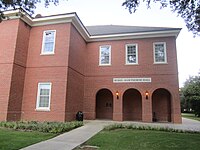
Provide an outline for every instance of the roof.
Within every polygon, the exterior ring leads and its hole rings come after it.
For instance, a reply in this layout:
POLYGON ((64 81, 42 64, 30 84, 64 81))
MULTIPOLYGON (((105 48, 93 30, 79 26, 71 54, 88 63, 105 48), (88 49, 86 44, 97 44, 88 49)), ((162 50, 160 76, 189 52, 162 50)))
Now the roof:
POLYGON ((147 32, 151 32, 166 31, 177 30, 181 30, 181 28, 174 28, 158 27, 152 27, 136 26, 130 26, 114 25, 98 25, 96 26, 86 26, 87 31, 88 29, 89 34, 93 36, 102 35, 120 34, 136 33, 147 32))
POLYGON ((99 41, 113 40, 134 39, 144 38, 161 37, 167 37, 172 36, 177 37, 181 29, 182 28, 174 28, 156 27, 152 27, 132 26, 110 25, 88 26, 86 27, 75 12, 48 16, 44 16, 33 18, 27 13, 22 9, 16 9, 18 10, 13 10, 5 11, 3 12, 6 17, 10 19, 20 19, 32 27, 37 26, 41 26, 55 24, 66 23, 70 23, 74 25, 74 26, 80 34, 84 39, 84 40, 88 42, 99 41))

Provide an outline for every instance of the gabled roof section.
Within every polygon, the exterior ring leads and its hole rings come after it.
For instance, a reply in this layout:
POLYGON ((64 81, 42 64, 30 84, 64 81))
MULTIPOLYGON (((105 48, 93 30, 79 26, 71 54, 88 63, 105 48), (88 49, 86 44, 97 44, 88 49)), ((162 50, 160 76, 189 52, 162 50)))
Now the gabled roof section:
POLYGON ((89 26, 85 27, 75 12, 71 13, 61 14, 48 16, 44 16, 37 18, 33 18, 27 13, 22 9, 19 9, 15 10, 5 11, 4 14, 6 16, 10 18, 8 19, 20 19, 22 20, 32 27, 36 26, 40 26, 53 24, 66 23, 72 23, 80 34, 85 40, 86 42, 101 41, 112 40, 133 39, 145 38, 160 37, 167 37, 172 36, 177 37, 181 29, 182 28, 175 28, 153 27, 131 26, 108 25, 94 26, 89 26))
POLYGON ((152 32, 165 31, 176 30, 180 30, 180 28, 173 28, 157 27, 152 27, 136 26, 129 26, 113 25, 98 25, 96 26, 86 26, 87 29, 91 36, 103 35, 120 34, 136 33, 147 32, 152 32))

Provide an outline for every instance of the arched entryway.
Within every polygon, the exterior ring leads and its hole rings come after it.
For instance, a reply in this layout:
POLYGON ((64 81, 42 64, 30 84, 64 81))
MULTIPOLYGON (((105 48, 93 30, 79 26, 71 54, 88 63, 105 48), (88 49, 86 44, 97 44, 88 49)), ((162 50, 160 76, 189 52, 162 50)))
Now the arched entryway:
POLYGON ((153 116, 152 121, 167 122, 171 122, 171 95, 169 91, 165 89, 161 88, 156 90, 155 90, 152 95, 152 110, 153 116))
POLYGON ((113 118, 113 95, 111 91, 107 89, 102 89, 98 91, 96 95, 96 119, 108 119, 112 120, 113 118))
POLYGON ((139 91, 135 89, 129 89, 125 91, 123 95, 123 120, 136 121, 141 121, 142 119, 142 97, 139 91))

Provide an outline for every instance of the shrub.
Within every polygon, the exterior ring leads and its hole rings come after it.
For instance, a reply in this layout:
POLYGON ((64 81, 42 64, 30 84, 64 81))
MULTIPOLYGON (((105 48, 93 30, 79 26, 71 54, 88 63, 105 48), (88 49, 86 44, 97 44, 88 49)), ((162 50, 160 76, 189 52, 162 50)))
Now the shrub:
POLYGON ((200 132, 197 131, 187 130, 176 129, 167 127, 158 127, 146 126, 138 125, 130 124, 126 125, 120 124, 115 124, 107 126, 104 129, 104 130, 109 131, 119 129, 125 129, 140 130, 149 130, 160 131, 169 132, 184 133, 200 133, 200 132))
POLYGON ((0 122, 0 127, 9 128, 17 130, 32 131, 46 132, 51 133, 55 133, 57 134, 69 131, 75 128, 79 127, 83 125, 83 122, 74 121, 72 122, 63 122, 65 123, 59 122, 44 122, 28 121, 30 122, 24 121, 11 122, 7 122, 3 121, 5 122, 0 122))

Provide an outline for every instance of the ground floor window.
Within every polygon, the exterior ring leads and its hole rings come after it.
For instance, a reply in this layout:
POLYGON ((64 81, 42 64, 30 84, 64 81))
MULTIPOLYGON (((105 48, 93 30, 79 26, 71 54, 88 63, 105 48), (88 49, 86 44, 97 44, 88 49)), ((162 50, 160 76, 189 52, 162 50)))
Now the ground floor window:
POLYGON ((51 92, 51 88, 52 84, 49 82, 44 82, 42 83, 38 83, 38 87, 37 98, 36 110, 42 110, 46 111, 45 110, 49 111, 50 109, 50 104, 51 92))

